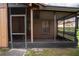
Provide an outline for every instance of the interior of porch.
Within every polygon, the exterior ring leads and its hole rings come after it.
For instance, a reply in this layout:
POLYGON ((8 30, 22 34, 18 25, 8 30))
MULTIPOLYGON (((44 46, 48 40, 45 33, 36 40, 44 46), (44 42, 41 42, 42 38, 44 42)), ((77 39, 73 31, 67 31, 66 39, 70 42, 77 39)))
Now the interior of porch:
MULTIPOLYGON (((26 32, 27 42, 31 42, 31 32, 33 29, 33 42, 53 42, 54 40, 57 41, 55 40, 65 41, 69 41, 65 39, 65 36, 64 39, 62 38, 64 34, 68 37, 67 35, 72 35, 70 36, 76 35, 74 34, 75 32, 75 16, 74 18, 75 14, 73 13, 62 12, 58 12, 54 13, 53 11, 46 11, 41 10, 37 10, 33 11, 33 16, 32 14, 33 18, 33 24, 32 22, 33 28, 31 28, 31 22, 30 18, 31 18, 29 10, 27 14, 28 15, 25 23, 25 19, 23 15, 18 16, 16 15, 12 15, 12 32, 14 41, 22 41, 21 37, 22 38, 26 36, 24 36, 25 29, 25 25, 27 29, 26 28, 26 32), (65 32, 65 30, 68 31, 72 31, 70 32, 65 32), (68 17, 70 18, 66 20, 65 18, 67 18, 68 17), (72 28, 70 27, 73 26, 72 28), (25 24, 26 22, 26 26, 25 24), (74 30, 71 30, 72 29, 74 30)), ((72 38, 74 37, 70 37, 72 38)))
POLYGON ((57 11, 49 10, 38 10, 40 9, 36 10, 33 10, 29 8, 23 7, 17 7, 19 8, 15 7, 9 7, 8 10, 9 8, 9 13, 8 17, 9 17, 8 21, 9 33, 9 41, 11 45, 16 46, 25 46, 27 42, 28 43, 41 43, 39 44, 44 43, 63 43, 74 42, 75 37, 75 33, 76 27, 75 28, 76 24, 75 25, 76 21, 76 16, 75 18, 76 13, 74 12, 57 11))

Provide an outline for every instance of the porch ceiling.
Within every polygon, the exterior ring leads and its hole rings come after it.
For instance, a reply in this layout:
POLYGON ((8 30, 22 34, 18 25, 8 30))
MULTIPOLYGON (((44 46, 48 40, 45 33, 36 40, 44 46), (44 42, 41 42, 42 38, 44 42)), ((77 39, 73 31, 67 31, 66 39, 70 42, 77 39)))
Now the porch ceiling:
POLYGON ((57 20, 65 17, 69 17, 70 15, 74 15, 76 13, 68 12, 55 12, 54 14, 54 11, 50 11, 46 10, 48 11, 44 10, 40 10, 40 18, 43 19, 53 19, 55 13, 56 17, 57 20))
POLYGON ((74 13, 61 12, 56 12, 56 19, 60 19, 66 17, 67 17, 72 14, 74 13))
POLYGON ((79 11, 79 8, 77 7, 70 7, 58 6, 54 6, 42 5, 42 7, 40 7, 40 10, 50 11, 54 12, 53 11, 57 12, 55 13, 56 15, 56 19, 60 19, 64 17, 69 17, 67 16, 72 15, 79 11))
POLYGON ((46 5, 42 3, 37 3, 35 4, 39 6, 39 10, 50 11, 53 13, 53 11, 56 11, 55 15, 56 13, 56 19, 60 19, 66 17, 68 18, 69 16, 74 14, 79 11, 79 7, 71 7, 59 6, 54 6, 46 5))

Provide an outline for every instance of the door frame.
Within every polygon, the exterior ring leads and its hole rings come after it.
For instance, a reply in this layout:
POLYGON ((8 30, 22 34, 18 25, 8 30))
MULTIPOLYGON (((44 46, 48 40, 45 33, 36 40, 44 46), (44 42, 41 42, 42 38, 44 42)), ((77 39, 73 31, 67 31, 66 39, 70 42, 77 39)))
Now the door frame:
POLYGON ((13 46, 13 39, 12 35, 14 34, 18 35, 16 34, 20 35, 18 34, 24 34, 22 33, 12 33, 12 17, 16 17, 20 16, 18 17, 23 16, 24 18, 24 22, 25 28, 24 26, 25 32, 24 30, 25 40, 25 48, 27 48, 27 42, 26 44, 27 40, 27 36, 26 38, 27 34, 27 32, 26 27, 27 29, 26 25, 27 26, 26 22, 27 23, 26 19, 27 21, 26 16, 25 14, 18 15, 14 14, 16 15, 10 15, 10 35, 11 39, 10 37, 11 43, 11 48, 15 48, 13 46))

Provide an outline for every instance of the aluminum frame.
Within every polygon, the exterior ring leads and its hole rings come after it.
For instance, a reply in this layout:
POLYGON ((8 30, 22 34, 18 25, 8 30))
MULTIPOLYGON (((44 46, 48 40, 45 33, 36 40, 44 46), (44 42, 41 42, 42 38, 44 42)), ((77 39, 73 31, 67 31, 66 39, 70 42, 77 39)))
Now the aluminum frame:
POLYGON ((25 23, 27 23, 26 20, 26 15, 24 14, 20 15, 10 15, 10 31, 11 43, 11 48, 13 48, 13 39, 12 35, 25 35, 25 48, 27 48, 27 43, 26 42, 27 38, 26 35, 27 37, 26 32, 27 34, 26 29, 27 24, 25 23), (18 17, 19 16, 23 16, 24 18, 24 25, 25 25, 24 29, 25 29, 24 33, 12 33, 12 17, 18 17))

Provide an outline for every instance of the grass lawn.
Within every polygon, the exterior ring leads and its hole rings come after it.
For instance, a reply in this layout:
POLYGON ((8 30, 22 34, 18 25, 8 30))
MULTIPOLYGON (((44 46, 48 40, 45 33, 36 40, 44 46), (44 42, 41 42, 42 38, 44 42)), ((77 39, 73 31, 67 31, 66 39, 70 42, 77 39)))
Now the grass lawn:
POLYGON ((37 49, 33 48, 31 49, 27 49, 27 51, 25 55, 28 56, 79 56, 79 48, 37 48, 39 49, 35 48, 37 49))
POLYGON ((4 54, 9 51, 9 48, 0 48, 0 56, 4 54))

